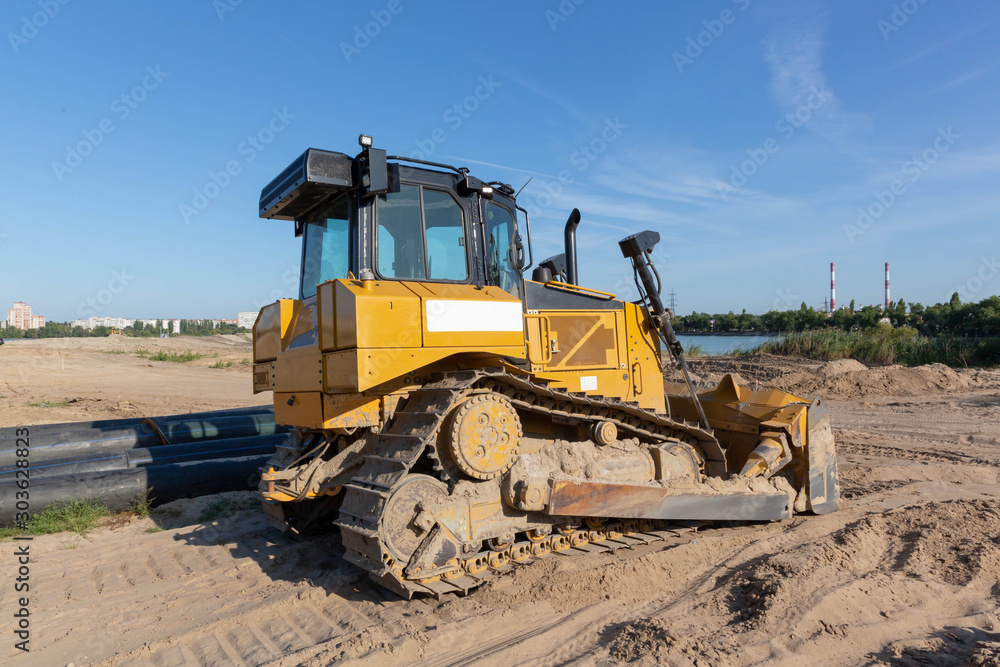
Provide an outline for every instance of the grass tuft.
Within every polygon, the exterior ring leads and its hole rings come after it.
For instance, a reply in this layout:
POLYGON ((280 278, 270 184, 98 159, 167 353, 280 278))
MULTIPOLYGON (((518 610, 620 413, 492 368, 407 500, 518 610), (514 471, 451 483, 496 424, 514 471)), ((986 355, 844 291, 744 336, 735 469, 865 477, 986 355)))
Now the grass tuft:
POLYGON ((824 361, 852 358, 870 366, 898 364, 906 366, 940 363, 957 368, 1000 366, 1000 337, 973 338, 942 335, 931 337, 921 336, 914 328, 881 326, 876 328, 849 332, 834 330, 823 330, 789 334, 780 340, 772 340, 740 353, 745 355, 770 354, 797 356, 824 361))
POLYGON ((28 402, 27 406, 34 407, 50 408, 55 407, 65 407, 68 403, 65 401, 40 401, 38 402, 28 402))
POLYGON ((40 535, 71 531, 82 535, 87 531, 93 529, 101 519, 110 516, 110 512, 102 500, 93 499, 81 501, 77 500, 60 501, 53 503, 31 517, 26 532, 35 535, 40 535))
POLYGON ((166 361, 178 363, 184 363, 196 360, 206 356, 189 350, 179 353, 169 353, 165 351, 160 351, 154 354, 148 354, 147 358, 152 361, 166 361))
POLYGON ((0 541, 7 540, 19 535, 41 535, 65 532, 74 532, 81 535, 98 526, 110 526, 113 530, 128 523, 134 518, 145 518, 150 516, 151 499, 148 491, 137 495, 132 501, 128 509, 116 513, 108 509, 104 501, 99 499, 58 501, 47 506, 32 516, 25 527, 16 527, 8 526, 0 527, 0 541))
POLYGON ((152 489, 148 487, 146 490, 138 494, 133 498, 127 511, 137 518, 141 519, 146 518, 150 515, 152 499, 150 496, 152 489))
POLYGON ((233 361, 223 362, 220 358, 220 360, 213 364, 209 366, 209 368, 218 369, 227 368, 233 366, 233 361))
POLYGON ((705 356, 704 351, 702 346, 697 344, 687 346, 684 351, 684 356, 687 358, 697 358, 705 356))

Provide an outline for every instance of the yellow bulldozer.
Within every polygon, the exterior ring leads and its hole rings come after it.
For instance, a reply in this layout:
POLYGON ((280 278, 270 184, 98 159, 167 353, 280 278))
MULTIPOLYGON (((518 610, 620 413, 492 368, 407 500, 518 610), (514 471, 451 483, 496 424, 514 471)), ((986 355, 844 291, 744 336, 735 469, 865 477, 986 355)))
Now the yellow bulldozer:
POLYGON ((650 230, 624 238, 619 245, 636 278, 639 299, 634 303, 579 285, 575 237, 581 214, 575 208, 565 227, 565 252, 536 263, 533 258, 529 216, 507 183, 481 181, 464 168, 387 154, 363 134, 357 156, 309 148, 262 190, 260 217, 292 221, 302 244, 300 295, 264 306, 254 326, 253 391, 273 391, 276 422, 295 429, 262 472, 259 489, 269 521, 298 537, 326 527, 340 529, 347 559, 381 585, 401 595, 463 593, 512 566, 559 551, 595 551, 645 544, 701 522, 782 520, 800 512, 828 513, 840 505, 834 443, 825 401, 799 398, 774 389, 740 386, 728 375, 713 390, 696 392, 660 293, 659 278, 650 256, 660 236, 650 230), (681 382, 664 382, 664 364, 674 367, 681 382))

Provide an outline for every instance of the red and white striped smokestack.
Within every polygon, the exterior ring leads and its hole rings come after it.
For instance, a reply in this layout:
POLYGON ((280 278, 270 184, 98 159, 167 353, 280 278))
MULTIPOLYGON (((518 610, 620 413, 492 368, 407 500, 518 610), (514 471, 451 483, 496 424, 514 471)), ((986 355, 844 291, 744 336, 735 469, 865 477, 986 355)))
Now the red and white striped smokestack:
POLYGON ((835 276, 835 265, 832 261, 830 265, 831 281, 831 289, 830 308, 830 312, 835 312, 836 308, 835 276))
POLYGON ((889 264, 887 261, 885 264, 885 307, 886 313, 890 308, 891 303, 890 292, 890 281, 889 264))

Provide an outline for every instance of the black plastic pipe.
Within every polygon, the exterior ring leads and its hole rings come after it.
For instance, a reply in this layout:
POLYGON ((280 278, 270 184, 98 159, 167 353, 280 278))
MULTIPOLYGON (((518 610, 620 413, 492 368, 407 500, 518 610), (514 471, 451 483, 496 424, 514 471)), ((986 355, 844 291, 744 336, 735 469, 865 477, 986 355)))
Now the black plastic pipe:
MULTIPOLYGON (((36 513, 46 506, 58 501, 100 499, 112 510, 126 509, 136 497, 148 493, 153 506, 174 500, 236 490, 248 490, 256 488, 259 470, 270 457, 266 455, 240 457, 144 467, 130 469, 44 477, 30 481, 30 512, 36 513)), ((0 482, 0 523, 11 523, 17 511, 15 505, 18 488, 13 481, 0 482)))
MULTIPOLYGON (((33 464, 49 461, 97 456, 139 448, 155 448, 163 445, 160 436, 145 423, 122 428, 81 430, 67 433, 55 438, 36 433, 34 427, 29 427, 29 460, 33 464)), ((265 413, 203 418, 195 420, 156 420, 161 431, 171 445, 210 442, 214 440, 271 435, 287 433, 288 428, 274 424, 273 412, 265 413)), ((16 464, 17 441, 11 441, 8 445, 0 444, 0 469, 16 464)))
MULTIPOLYGON (((45 440, 56 440, 69 438, 76 434, 89 432, 100 433, 112 433, 116 431, 136 430, 143 424, 144 418, 128 418, 59 423, 40 424, 5 427, 0 428, 0 451, 14 447, 18 430, 27 426, 32 437, 36 436, 45 440)), ((183 414, 156 416, 151 418, 158 423, 178 421, 192 421, 250 415, 273 415, 273 407, 269 405, 257 406, 183 414)), ((142 427, 141 432, 153 432, 147 427, 142 427)))
MULTIPOLYGON (((111 470, 240 456, 272 454, 277 446, 287 438, 284 434, 223 439, 185 444, 133 449, 122 452, 94 453, 85 456, 41 461, 31 461, 27 469, 30 481, 40 477, 45 477, 111 470)), ((0 467, 0 482, 17 479, 17 467, 13 465, 0 467)))

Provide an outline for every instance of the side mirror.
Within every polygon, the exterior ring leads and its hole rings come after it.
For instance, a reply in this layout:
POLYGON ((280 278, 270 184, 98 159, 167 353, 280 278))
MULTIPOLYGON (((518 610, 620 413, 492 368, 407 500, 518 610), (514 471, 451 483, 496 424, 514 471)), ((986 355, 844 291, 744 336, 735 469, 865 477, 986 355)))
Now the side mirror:
POLYGON ((521 237, 519 234, 515 236, 514 241, 508 254, 513 255, 509 258, 511 263, 520 274, 523 271, 525 264, 524 245, 521 237))

